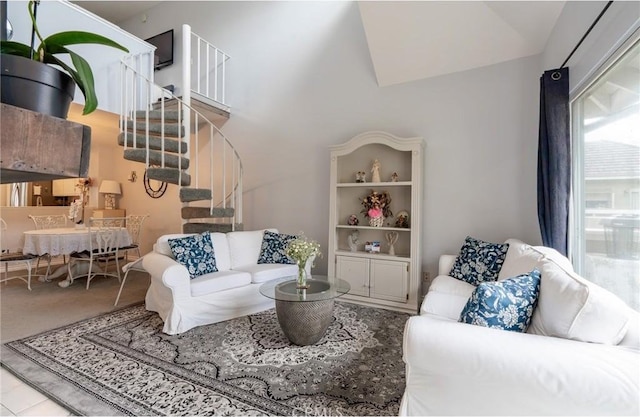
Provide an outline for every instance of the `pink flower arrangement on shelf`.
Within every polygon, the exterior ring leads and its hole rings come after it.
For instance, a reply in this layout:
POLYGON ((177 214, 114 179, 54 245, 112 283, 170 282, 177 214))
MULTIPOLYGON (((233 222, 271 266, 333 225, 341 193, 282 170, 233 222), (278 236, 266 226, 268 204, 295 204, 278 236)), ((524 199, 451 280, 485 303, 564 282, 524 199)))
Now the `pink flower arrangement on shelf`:
POLYGON ((361 211, 365 216, 370 218, 389 217, 393 214, 390 208, 391 198, 387 191, 379 192, 371 190, 370 194, 363 198, 361 202, 364 208, 361 211))

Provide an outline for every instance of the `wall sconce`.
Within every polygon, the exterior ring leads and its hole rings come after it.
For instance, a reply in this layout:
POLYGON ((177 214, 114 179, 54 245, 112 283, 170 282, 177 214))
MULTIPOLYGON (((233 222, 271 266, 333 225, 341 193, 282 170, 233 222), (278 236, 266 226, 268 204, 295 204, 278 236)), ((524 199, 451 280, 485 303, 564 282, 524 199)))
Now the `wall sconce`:
POLYGON ((137 175, 136 171, 131 171, 130 175, 128 179, 129 182, 135 183, 137 179, 137 175))

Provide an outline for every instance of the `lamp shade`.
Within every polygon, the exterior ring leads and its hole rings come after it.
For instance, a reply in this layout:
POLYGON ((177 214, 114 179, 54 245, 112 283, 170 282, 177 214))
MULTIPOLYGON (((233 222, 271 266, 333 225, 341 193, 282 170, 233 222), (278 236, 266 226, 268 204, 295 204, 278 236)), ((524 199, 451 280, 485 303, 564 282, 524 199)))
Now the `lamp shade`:
POLYGON ((120 195, 121 194, 121 190, 120 185, 117 181, 109 180, 103 180, 100 185, 99 189, 99 193, 120 195))

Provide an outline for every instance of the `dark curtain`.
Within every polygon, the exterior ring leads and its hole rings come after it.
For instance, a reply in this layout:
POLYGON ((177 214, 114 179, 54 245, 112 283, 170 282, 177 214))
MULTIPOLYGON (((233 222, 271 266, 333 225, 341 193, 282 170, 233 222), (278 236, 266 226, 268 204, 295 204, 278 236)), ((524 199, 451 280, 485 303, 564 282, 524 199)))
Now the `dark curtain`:
POLYGON ((538 215, 543 245, 557 250, 566 256, 568 252, 568 230, 571 175, 571 155, 569 109, 569 74, 568 67, 544 72, 540 80, 540 110, 539 133, 538 162, 538 215))

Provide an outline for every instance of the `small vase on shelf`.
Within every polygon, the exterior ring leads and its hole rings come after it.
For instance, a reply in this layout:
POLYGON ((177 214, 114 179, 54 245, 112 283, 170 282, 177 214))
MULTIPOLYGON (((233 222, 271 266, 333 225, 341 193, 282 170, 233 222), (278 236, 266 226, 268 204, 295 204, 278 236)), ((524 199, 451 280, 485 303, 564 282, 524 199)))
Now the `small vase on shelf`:
POLYGON ((370 217, 369 220, 369 225, 373 227, 382 227, 384 222, 384 217, 382 216, 378 216, 380 217, 370 217))

